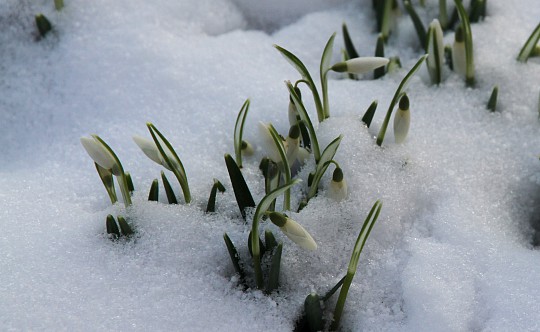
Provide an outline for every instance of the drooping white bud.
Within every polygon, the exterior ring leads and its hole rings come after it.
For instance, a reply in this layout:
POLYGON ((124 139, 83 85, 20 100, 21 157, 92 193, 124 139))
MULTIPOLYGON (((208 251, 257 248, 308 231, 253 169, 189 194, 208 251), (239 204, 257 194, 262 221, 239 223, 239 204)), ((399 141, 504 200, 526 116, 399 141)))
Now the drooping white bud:
POLYGON ((465 77, 466 75, 466 54, 464 38, 464 34, 463 30, 460 25, 458 25, 455 32, 455 40, 453 44, 452 51, 452 59, 453 67, 454 71, 460 75, 460 76, 465 77))
POLYGON ((116 176, 121 175, 118 173, 117 175, 118 166, 115 159, 108 150, 101 142, 94 137, 81 137, 80 141, 83 146, 87 152, 94 161, 96 163, 103 168, 111 171, 116 176))
POLYGON ((343 173, 341 168, 337 167, 334 171, 333 176, 328 189, 327 193, 328 197, 329 197, 337 201, 345 200, 348 194, 348 190, 346 182, 344 178, 343 173))
MULTIPOLYGON (((163 157, 154 141, 145 138, 137 135, 132 137, 134 141, 148 158, 157 163, 161 165, 170 171, 172 171, 172 169, 168 164, 163 157)), ((166 153, 169 160, 173 165, 173 167, 177 165, 176 160, 171 151, 169 150, 164 142, 160 142, 160 144, 165 153, 166 153)))
POLYGON ((334 71, 339 72, 346 72, 354 74, 360 74, 369 72, 375 69, 386 65, 389 61, 389 59, 382 57, 358 57, 360 58, 355 58, 342 62, 340 62, 335 64, 330 68, 334 71))
POLYGON ((271 212, 270 215, 270 219, 275 225, 279 227, 282 232, 291 240, 301 247, 308 250, 317 250, 317 245, 309 233, 299 224, 290 218, 283 214, 276 212, 271 212))
POLYGON ((269 125, 262 123, 264 122, 259 122, 259 132, 262 139, 262 145, 267 154, 267 157, 273 161, 273 162, 278 163, 282 160, 278 149, 274 141, 270 132, 269 125))
POLYGON ((408 134, 410 124, 410 120, 409 99, 405 93, 401 98, 399 102, 399 106, 397 111, 394 117, 394 132, 395 142, 399 144, 403 142, 408 134))

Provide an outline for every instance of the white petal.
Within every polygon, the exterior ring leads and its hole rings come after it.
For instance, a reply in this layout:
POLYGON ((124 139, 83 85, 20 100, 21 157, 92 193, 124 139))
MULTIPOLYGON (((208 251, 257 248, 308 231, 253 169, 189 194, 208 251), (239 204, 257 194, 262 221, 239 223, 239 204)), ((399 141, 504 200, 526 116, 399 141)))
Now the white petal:
POLYGON ((464 77, 466 76, 466 60, 465 43, 463 42, 454 42, 452 52, 453 70, 460 75, 464 77))
POLYGON ((83 146, 87 152, 94 161, 96 163, 102 167, 108 170, 112 170, 116 164, 116 162, 114 158, 104 146, 100 142, 93 138, 85 137, 81 137, 80 141, 83 146))
POLYGON ((343 179, 342 181, 338 182, 331 180, 327 193, 327 196, 337 201, 341 201, 345 199, 346 199, 348 192, 346 181, 343 179))
POLYGON ((345 62, 347 66, 347 72, 351 73, 360 74, 368 72, 380 67, 384 66, 389 63, 389 59, 382 57, 360 57, 358 58, 350 59, 345 62))
POLYGON ((262 147, 266 152, 268 158, 277 163, 281 162, 281 157, 275 143, 269 130, 269 126, 263 122, 259 122, 259 132, 262 139, 262 147))
POLYGON ((280 228, 283 233, 290 239, 298 245, 303 248, 309 250, 313 250, 317 249, 317 245, 309 233, 299 224, 293 220, 287 217, 287 221, 284 226, 280 228))
POLYGON ((410 110, 402 110, 398 108, 398 109, 394 117, 394 130, 395 142, 399 144, 403 142, 408 134, 410 123, 410 110))
POLYGON ((156 145, 153 140, 150 140, 140 136, 133 136, 134 141, 148 158, 159 164, 162 164, 162 159, 159 151, 156 145))

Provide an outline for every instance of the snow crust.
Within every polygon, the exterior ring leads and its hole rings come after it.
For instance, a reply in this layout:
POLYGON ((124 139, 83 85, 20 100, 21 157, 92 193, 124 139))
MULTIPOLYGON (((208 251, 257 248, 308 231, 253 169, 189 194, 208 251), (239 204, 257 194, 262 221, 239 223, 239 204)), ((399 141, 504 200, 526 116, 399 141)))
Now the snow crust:
MULTIPOLYGON (((242 223, 223 159, 224 152, 234 154, 232 136, 237 113, 246 98, 252 99, 244 135, 257 149, 255 156, 245 161, 244 174, 257 202, 265 194, 257 163, 264 154, 256 123, 271 121, 279 132, 286 136, 288 96, 283 80, 297 80, 299 76, 271 45, 278 44, 295 53, 317 78, 320 55, 329 35, 338 30, 333 57, 338 62, 343 44, 340 25, 345 21, 361 56, 373 55, 376 37, 371 1, 301 1, 289 7, 285 1, 255 3, 241 0, 158 1, 67 1, 64 10, 56 12, 51 1, 7 0, 0 3, 0 243, 0 324, 2 330, 235 331, 290 331, 301 312, 305 297, 313 290, 322 295, 344 275, 356 237, 373 202, 383 200, 383 211, 364 249, 342 319, 343 331, 539 331, 540 253, 532 244, 540 203, 540 125, 537 118, 540 87, 540 60, 532 57, 526 65, 515 60, 521 47, 538 22, 540 7, 535 0, 506 1, 489 0, 486 20, 472 24, 477 83, 473 90, 448 69, 440 87, 430 86, 427 71, 419 72, 407 89, 411 104, 411 127, 404 145, 395 145, 390 128, 382 148, 374 140, 396 87, 421 54, 410 18, 403 14, 386 48, 387 56, 399 55, 404 69, 377 80, 352 81, 333 74, 328 85, 332 117, 317 126, 322 147, 342 133, 344 137, 336 158, 343 170, 350 191, 348 199, 338 204, 323 195, 331 177, 325 176, 320 192, 303 211, 289 215, 311 233, 320 248, 313 253, 300 249, 266 221, 261 227, 272 229, 284 243, 280 291, 267 296, 255 290, 241 291, 221 235, 226 231, 239 249, 242 260, 250 261, 246 246, 250 226, 242 223), (134 133, 150 138, 144 123, 152 121, 175 147, 186 168, 194 203, 171 205, 146 201, 152 179, 159 177, 160 167, 145 157, 132 140, 134 133), (134 205, 126 211, 121 203, 112 207, 92 163, 79 142, 79 137, 97 133, 113 148, 135 181, 134 205), (111 242, 105 234, 105 215, 125 215, 138 233, 132 241, 111 242), (217 198, 217 214, 203 213, 214 177, 224 183, 228 191, 217 198), (32 17, 42 11, 54 25, 53 33, 38 41, 32 17), (380 102, 370 130, 359 119, 374 99, 380 102), (499 85, 498 112, 490 113, 485 107, 493 85, 499 85)), ((427 7, 418 12, 427 24, 437 12, 437 1, 426 1, 427 7)), ((304 99, 315 123, 316 115, 310 97, 304 99)), ((313 159, 299 175, 306 181, 313 159)), ((181 190, 171 173, 169 177, 177 193, 181 190)), ((454 35, 447 33, 444 42, 451 43, 454 35)), ((295 188, 294 207, 300 188, 295 188)))

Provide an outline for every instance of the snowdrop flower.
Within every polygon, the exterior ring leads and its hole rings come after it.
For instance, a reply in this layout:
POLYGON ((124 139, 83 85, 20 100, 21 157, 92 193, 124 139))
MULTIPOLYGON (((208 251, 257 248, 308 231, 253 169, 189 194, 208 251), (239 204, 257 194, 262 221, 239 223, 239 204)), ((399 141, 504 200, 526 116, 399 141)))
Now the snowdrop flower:
POLYGON ((338 167, 334 171, 333 176, 328 189, 327 196, 337 201, 341 201, 347 198, 348 191, 346 182, 344 178, 342 169, 338 167))
POLYGON ((410 123, 409 98, 405 93, 401 98, 399 102, 399 106, 397 111, 394 117, 394 130, 395 142, 399 144, 403 142, 408 134, 410 123))
POLYGON ((269 216, 272 223, 279 227, 282 232, 291 240, 301 247, 308 250, 313 250, 317 249, 317 245, 309 233, 299 224, 284 214, 276 212, 271 212, 269 216))
POLYGON ((106 147, 102 143, 97 135, 92 135, 92 137, 81 137, 80 141, 83 146, 94 162, 103 168, 110 171, 116 176, 121 176, 121 169, 116 161, 116 159, 106 147))
POLYGON ((428 35, 430 40, 428 40, 428 53, 427 64, 431 78, 433 83, 439 84, 441 80, 443 64, 444 49, 443 42, 443 32, 440 24, 438 20, 434 19, 429 26, 429 31, 428 35))
POLYGON ((262 145, 266 152, 269 159, 276 163, 281 162, 281 157, 277 147, 274 141, 270 132, 270 125, 259 122, 259 131, 263 141, 262 145))
POLYGON ((360 74, 364 73, 369 72, 375 69, 386 65, 389 61, 389 59, 382 57, 358 57, 360 58, 355 58, 342 62, 337 63, 333 65, 330 69, 337 72, 346 72, 354 74, 360 74))
POLYGON ((464 77, 466 76, 466 55, 464 37, 464 33, 461 25, 458 25, 455 32, 455 39, 452 50, 452 59, 454 71, 460 75, 464 77))
MULTIPOLYGON (((171 167, 170 167, 161 154, 157 146, 153 140, 150 140, 137 135, 132 137, 134 141, 148 158, 157 163, 161 165, 170 171, 172 171, 171 167)), ((174 163, 175 159, 171 152, 167 148, 165 144, 161 144, 162 147, 167 155, 170 162, 174 163)))

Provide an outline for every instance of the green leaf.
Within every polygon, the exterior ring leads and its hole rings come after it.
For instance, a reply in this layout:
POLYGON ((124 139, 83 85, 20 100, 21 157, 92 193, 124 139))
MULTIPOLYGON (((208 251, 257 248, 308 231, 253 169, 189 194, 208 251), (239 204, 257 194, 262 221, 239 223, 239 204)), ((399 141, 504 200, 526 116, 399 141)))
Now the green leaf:
POLYGON ((405 8, 410 16, 417 34, 419 39, 420 44, 427 52, 426 43, 426 31, 424 26, 422 22, 410 1, 409 0, 405 0, 404 3, 405 8))
POLYGON ((373 206, 366 219, 365 220, 359 235, 355 244, 346 275, 339 296, 334 312, 333 321, 330 327, 330 330, 334 331, 338 329, 340 320, 348 293, 351 284, 357 269, 360 254, 371 231, 378 217, 382 207, 382 203, 378 200, 373 206))
MULTIPOLYGON (((275 129, 270 123, 268 126, 269 131, 281 157, 281 165, 280 169, 283 173, 285 177, 285 183, 289 183, 291 180, 291 172, 289 163, 287 157, 285 148, 282 140, 280 136, 275 129)), ((286 190, 284 194, 284 210, 290 210, 290 190, 286 190)))
POLYGON ((393 1, 395 0, 382 0, 380 1, 384 1, 384 8, 383 12, 381 29, 380 31, 384 41, 387 41, 390 34, 390 32, 392 24, 393 17, 392 13, 393 1))
POLYGON ((349 59, 351 59, 359 57, 359 56, 355 48, 351 38, 349 34, 348 29, 346 23, 342 23, 342 30, 344 41, 346 52, 349 59))
POLYGON ((342 286, 345 280, 346 276, 343 277, 338 281, 339 282, 320 299, 324 302, 325 302, 342 286))
POLYGON ((487 105, 487 109, 491 111, 491 112, 495 112, 496 110, 498 95, 498 85, 494 86, 488 102, 487 105))
MULTIPOLYGON (((379 33, 376 44, 375 55, 377 57, 384 57, 385 52, 384 51, 384 40, 383 36, 379 33)), ((382 67, 376 68, 374 71, 374 79, 377 79, 385 75, 386 71, 385 67, 383 65, 382 67)))
POLYGON ((473 86, 475 81, 474 72, 474 67, 473 44, 472 33, 467 13, 464 8, 461 0, 454 0, 461 24, 463 31, 465 45, 466 61, 466 84, 469 86, 473 86))
POLYGON ((266 250, 271 251, 273 251, 276 246, 277 246, 277 242, 271 230, 265 230, 265 244, 266 250))
POLYGON ((166 194, 169 204, 178 204, 175 194, 170 183, 165 175, 166 174, 162 171, 161 170, 161 175, 163 184, 166 194))
POLYGON ((366 124, 369 129, 370 126, 377 107, 378 105, 378 101, 376 100, 374 100, 370 106, 368 108, 364 114, 363 118, 362 116, 362 121, 366 124))
POLYGON ((522 62, 526 62, 533 52, 536 46, 536 45, 540 39, 540 23, 539 23, 531 34, 522 48, 517 58, 518 61, 522 62))
POLYGON ((321 58, 320 69, 320 75, 321 85, 323 97, 323 111, 324 119, 328 118, 330 115, 328 95, 328 86, 327 73, 330 67, 332 58, 334 40, 337 33, 333 33, 329 39, 325 47, 321 58))
POLYGON ((312 332, 319 331, 323 331, 325 323, 323 317, 323 309, 321 303, 321 299, 317 293, 310 293, 306 298, 304 304, 304 315, 306 322, 308 326, 308 331, 312 332))
POLYGON ((159 186, 158 179, 154 179, 151 185, 150 191, 149 192, 148 201, 156 201, 157 203, 159 196, 159 186))
POLYGON ((241 154, 242 147, 243 133, 245 121, 248 113, 251 100, 247 99, 242 106, 238 114, 234 130, 234 146, 236 161, 237 165, 242 169, 242 152, 241 154))
POLYGON ((114 183, 111 171, 106 169, 102 167, 98 164, 94 163, 99 176, 107 192, 112 204, 114 204, 118 201, 114 185, 114 183))
POLYGON ((55 8, 58 12, 59 11, 64 7, 64 1, 62 0, 54 0, 55 8))
POLYGON ((447 9, 446 0, 439 0, 439 21, 443 30, 446 30, 448 26, 448 20, 447 9))
POLYGON ((383 142, 387 127, 391 117, 394 107, 403 93, 406 86, 408 82, 420 67, 422 63, 427 57, 427 54, 421 57, 401 82, 396 91, 392 100, 390 104, 382 126, 379 132, 377 139, 377 145, 381 146, 383 142))
POLYGON ((263 288, 263 280, 261 264, 260 259, 261 255, 261 251, 259 242, 260 240, 258 235, 259 233, 258 227, 259 225, 259 221, 264 213, 267 211, 273 200, 274 200, 283 193, 287 190, 301 181, 300 179, 295 179, 289 183, 282 186, 274 190, 265 196, 260 202, 257 206, 254 216, 253 220, 250 240, 252 247, 254 266, 256 283, 258 288, 261 289, 263 288))
POLYGON ((320 160, 317 164, 314 177, 313 182, 310 187, 307 197, 308 200, 315 196, 317 192, 319 183, 326 170, 333 159, 339 147, 341 141, 344 136, 340 135, 329 144, 324 150, 320 160))
POLYGON ((211 212, 215 212, 215 206, 216 196, 218 189, 221 193, 225 192, 225 188, 221 183, 221 182, 216 179, 214 179, 214 183, 212 187, 206 210, 207 213, 211 212))
POLYGON ((251 193, 239 168, 232 157, 228 154, 224 154, 225 161, 231 181, 236 200, 241 213, 243 218, 246 219, 246 213, 245 209, 251 207, 255 207, 255 203, 252 197, 251 193))
POLYGON ((118 221, 118 225, 119 223, 121 233, 125 236, 128 237, 134 233, 132 229, 127 222, 124 217, 120 216, 117 217, 118 221))
POLYGON ((426 52, 430 53, 432 50, 433 54, 428 54, 427 62, 427 66, 430 77, 433 84, 439 85, 442 80, 442 66, 444 54, 440 54, 439 44, 443 45, 442 44, 443 40, 438 40, 438 36, 434 27, 431 24, 428 30, 426 52), (435 66, 434 68, 429 65, 433 62, 435 66))
POLYGON ((239 275, 242 280, 245 278, 245 274, 240 262, 239 256, 235 246, 234 245, 227 234, 228 233, 224 233, 223 237, 230 257, 231 259, 235 270, 239 275))
POLYGON ((130 174, 129 172, 125 172, 127 186, 130 193, 133 193, 134 189, 135 190, 131 175, 130 174))
POLYGON ((42 14, 39 14, 35 16, 35 22, 41 37, 45 37, 48 32, 52 29, 52 26, 49 20, 42 14))
POLYGON ((293 86, 290 82, 286 82, 287 87, 292 100, 296 107, 302 121, 305 125, 309 133, 316 163, 320 158, 320 153, 318 141, 315 130, 307 112, 301 99, 296 92, 293 86))
POLYGON ((315 84, 309 72, 303 63, 293 54, 287 50, 277 45, 273 45, 291 65, 297 70, 308 85, 312 93, 317 111, 319 122, 322 122, 324 119, 324 112, 322 104, 315 84))
POLYGON ((113 216, 109 214, 106 218, 106 224, 107 234, 111 235, 115 238, 118 238, 120 235, 120 231, 113 216))
POLYGON ((283 243, 279 243, 272 258, 268 279, 266 290, 267 293, 271 293, 274 290, 278 288, 279 284, 279 279, 281 260, 283 243))
POLYGON ((162 133, 151 123, 147 123, 147 126, 154 141, 163 159, 167 164, 177 179, 180 185, 183 192, 184 198, 186 203, 191 203, 191 196, 186 174, 182 163, 180 159, 172 146, 162 133), (166 149, 175 160, 170 160, 169 155, 165 151, 164 147, 161 145, 162 141, 166 149))

